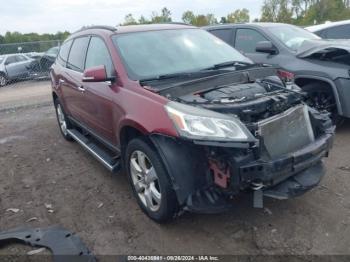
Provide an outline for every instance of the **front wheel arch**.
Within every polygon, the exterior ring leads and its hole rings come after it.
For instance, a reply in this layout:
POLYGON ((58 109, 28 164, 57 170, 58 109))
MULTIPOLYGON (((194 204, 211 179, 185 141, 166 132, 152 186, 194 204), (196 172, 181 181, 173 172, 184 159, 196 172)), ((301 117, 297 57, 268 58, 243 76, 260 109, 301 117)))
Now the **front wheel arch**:
POLYGON ((306 87, 312 84, 318 84, 325 88, 328 88, 333 95, 336 103, 337 109, 337 114, 339 115, 343 115, 343 113, 337 89, 335 85, 331 80, 320 77, 316 77, 298 76, 300 77, 296 77, 295 82, 300 88, 307 92, 308 91, 303 88, 306 87))

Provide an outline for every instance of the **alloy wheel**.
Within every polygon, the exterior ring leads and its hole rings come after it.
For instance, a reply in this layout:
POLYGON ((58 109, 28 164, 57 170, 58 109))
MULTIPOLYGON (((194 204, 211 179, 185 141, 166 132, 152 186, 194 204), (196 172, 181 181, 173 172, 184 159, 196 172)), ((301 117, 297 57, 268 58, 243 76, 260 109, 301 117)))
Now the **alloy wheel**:
POLYGON ((5 77, 1 75, 0 78, 0 86, 5 86, 6 84, 6 78, 5 77))
POLYGON ((65 118, 65 116, 63 112, 60 104, 57 104, 57 112, 58 120, 60 127, 61 130, 64 135, 67 135, 67 124, 65 118))
POLYGON ((159 179, 157 175, 156 171, 150 160, 144 152, 137 150, 132 153, 130 159, 130 171, 133 184, 136 192, 143 205, 148 209, 154 212, 158 211, 160 207, 162 198, 161 193, 159 179))

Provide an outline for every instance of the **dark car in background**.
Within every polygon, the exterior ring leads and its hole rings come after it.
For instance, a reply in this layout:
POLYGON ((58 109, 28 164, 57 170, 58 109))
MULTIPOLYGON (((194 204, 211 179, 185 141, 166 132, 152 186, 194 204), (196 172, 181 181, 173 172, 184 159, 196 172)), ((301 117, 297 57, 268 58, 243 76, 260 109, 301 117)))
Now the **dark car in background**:
POLYGON ((13 81, 24 79, 28 79, 30 76, 29 72, 28 67, 34 60, 30 58, 23 54, 9 54, 7 55, 1 55, 0 58, 0 87, 4 86, 9 83, 13 81))
POLYGON ((50 68, 55 61, 59 51, 59 47, 58 46, 56 47, 52 47, 41 56, 39 57, 28 66, 28 70, 30 71, 30 77, 33 79, 45 79, 49 78, 49 72, 50 68))
POLYGON ((330 112, 335 120, 339 119, 338 116, 346 117, 350 117, 350 41, 333 41, 320 39, 317 35, 298 27, 292 25, 275 23, 249 23, 247 24, 233 24, 205 27, 205 29, 226 42, 257 63, 263 63, 275 65, 281 68, 278 73, 281 77, 287 81, 293 81, 300 87, 309 94, 309 104, 321 111, 326 110, 330 112))
POLYGON ((332 22, 328 22, 324 24, 317 25, 306 27, 305 29, 325 39, 350 39, 350 20, 343 20, 345 21, 332 22))
POLYGON ((304 104, 304 93, 294 84, 281 81, 273 67, 255 64, 223 41, 198 28, 181 24, 161 24, 153 25, 86 28, 71 35, 63 44, 51 71, 52 94, 60 130, 66 140, 75 140, 111 171, 116 172, 122 167, 126 170, 133 191, 140 207, 153 220, 162 222, 172 218, 184 210, 196 212, 219 212, 235 206, 234 196, 243 191, 254 192, 254 207, 263 207, 263 196, 281 199, 286 199, 299 196, 317 185, 325 173, 321 160, 328 155, 333 141, 334 127, 328 115, 304 104))

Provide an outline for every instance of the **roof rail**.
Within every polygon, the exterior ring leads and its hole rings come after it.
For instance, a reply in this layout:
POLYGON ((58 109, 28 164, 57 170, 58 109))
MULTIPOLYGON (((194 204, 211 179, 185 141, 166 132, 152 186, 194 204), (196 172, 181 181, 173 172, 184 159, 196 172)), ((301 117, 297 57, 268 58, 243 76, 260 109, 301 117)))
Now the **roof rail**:
POLYGON ((162 23, 159 24, 174 24, 177 25, 175 24, 179 25, 183 25, 194 26, 192 25, 187 23, 181 22, 166 22, 162 23))
POLYGON ((117 31, 117 28, 112 26, 99 25, 96 25, 92 26, 87 26, 80 29, 75 32, 75 33, 91 29, 101 29, 111 31, 117 31))

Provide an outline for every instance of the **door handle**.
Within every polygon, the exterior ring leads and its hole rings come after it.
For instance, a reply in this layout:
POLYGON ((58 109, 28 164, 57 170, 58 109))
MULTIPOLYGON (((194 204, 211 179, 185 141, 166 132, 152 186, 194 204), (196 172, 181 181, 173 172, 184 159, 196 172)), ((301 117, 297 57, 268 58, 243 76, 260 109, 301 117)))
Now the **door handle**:
POLYGON ((78 86, 78 90, 81 92, 85 92, 87 90, 82 86, 78 86))
POLYGON ((60 84, 64 84, 65 82, 65 80, 61 79, 59 79, 58 82, 60 84))

